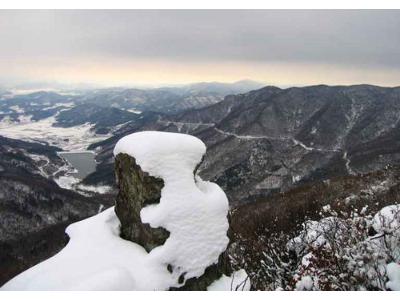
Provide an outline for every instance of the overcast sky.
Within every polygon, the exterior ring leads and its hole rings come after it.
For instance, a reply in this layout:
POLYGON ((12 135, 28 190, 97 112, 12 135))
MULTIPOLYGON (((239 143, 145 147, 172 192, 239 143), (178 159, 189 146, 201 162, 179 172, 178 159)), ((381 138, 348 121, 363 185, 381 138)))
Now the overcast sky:
POLYGON ((185 83, 199 81, 233 81, 246 78, 278 85, 304 85, 320 83, 339 84, 368 83, 389 86, 400 85, 400 11, 305 11, 241 10, 237 11, 217 10, 186 10, 150 11, 128 10, 122 11, 80 10, 58 11, 23 11, 1 10, 0 15, 0 81, 7 83, 30 81, 56 81, 62 83, 93 83, 111 85, 185 83))

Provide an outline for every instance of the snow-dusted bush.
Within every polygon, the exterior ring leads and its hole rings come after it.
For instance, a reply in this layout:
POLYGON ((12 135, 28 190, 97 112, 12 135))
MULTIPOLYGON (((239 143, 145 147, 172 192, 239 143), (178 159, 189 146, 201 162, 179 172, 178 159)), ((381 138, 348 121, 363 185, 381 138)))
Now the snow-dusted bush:
POLYGON ((400 205, 393 205, 384 208, 374 216, 368 213, 366 207, 359 212, 355 211, 349 215, 343 214, 339 215, 328 207, 324 209, 327 216, 318 221, 306 221, 298 235, 290 238, 286 235, 280 234, 264 235, 256 241, 241 241, 239 236, 231 252, 236 264, 245 268, 251 279, 252 283, 257 289, 266 290, 373 290, 399 289, 400 237, 400 205))
POLYGON ((235 242, 231 244, 229 251, 230 258, 233 265, 237 269, 241 268, 245 269, 254 288, 258 290, 274 290, 282 286, 288 286, 291 276, 290 271, 295 268, 289 264, 293 263, 289 257, 289 253, 286 249, 286 244, 289 238, 286 234, 273 234, 267 235, 258 235, 257 239, 245 239, 240 235, 235 237, 235 242))

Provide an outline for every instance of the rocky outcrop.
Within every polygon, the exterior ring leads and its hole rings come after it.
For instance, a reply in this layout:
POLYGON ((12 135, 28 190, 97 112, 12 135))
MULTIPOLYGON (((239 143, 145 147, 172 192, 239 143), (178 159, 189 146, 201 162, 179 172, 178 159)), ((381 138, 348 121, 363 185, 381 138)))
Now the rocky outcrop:
MULTIPOLYGON (((163 244, 169 238, 169 232, 162 228, 152 228, 147 224, 141 223, 140 213, 141 209, 148 205, 159 203, 161 196, 161 191, 164 186, 164 180, 154 177, 143 171, 134 158, 126 154, 120 153, 115 157, 115 168, 117 183, 119 191, 116 201, 115 210, 121 224, 121 237, 141 245, 149 252, 154 248, 163 244)), ((182 287, 178 288, 171 288, 171 290, 206 290, 211 283, 221 277, 224 274, 229 276, 232 272, 228 256, 224 251, 220 256, 217 264, 212 265, 207 268, 202 276, 198 278, 193 278, 187 279, 182 287)), ((168 264, 167 268, 171 273, 174 266, 168 264)), ((184 276, 180 276, 179 283, 182 283, 184 276)))
POLYGON ((148 173, 142 171, 139 165, 137 165, 134 158, 126 154, 118 154, 115 160, 115 168, 117 184, 119 188, 115 207, 115 211, 121 223, 121 237, 139 244, 149 251, 158 246, 162 245, 169 236, 169 232, 162 228, 152 228, 147 224, 142 224, 140 216, 140 212, 142 208, 148 205, 158 203, 161 196, 161 190, 164 185, 164 180, 150 176, 148 173))

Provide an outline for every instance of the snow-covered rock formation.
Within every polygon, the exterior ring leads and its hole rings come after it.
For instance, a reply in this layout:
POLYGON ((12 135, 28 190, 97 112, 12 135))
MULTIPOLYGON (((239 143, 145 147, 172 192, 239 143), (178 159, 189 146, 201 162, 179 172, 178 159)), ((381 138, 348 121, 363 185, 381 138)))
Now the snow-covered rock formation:
MULTIPOLYGON (((165 290, 173 288, 205 289, 216 279, 222 275, 221 260, 229 242, 227 234, 229 226, 227 217, 228 211, 228 201, 225 194, 219 186, 213 183, 203 181, 194 173, 206 150, 205 145, 198 139, 189 135, 158 132, 138 132, 122 138, 115 147, 117 177, 120 190, 115 211, 111 208, 93 217, 70 225, 67 230, 70 240, 66 247, 56 255, 19 275, 2 287, 6 290, 165 290), (133 222, 138 226, 136 231, 131 231, 133 222), (126 171, 131 171, 130 176, 124 177, 126 171), (154 229, 157 233, 154 239, 154 229)), ((248 289, 250 284, 239 282, 248 289)))

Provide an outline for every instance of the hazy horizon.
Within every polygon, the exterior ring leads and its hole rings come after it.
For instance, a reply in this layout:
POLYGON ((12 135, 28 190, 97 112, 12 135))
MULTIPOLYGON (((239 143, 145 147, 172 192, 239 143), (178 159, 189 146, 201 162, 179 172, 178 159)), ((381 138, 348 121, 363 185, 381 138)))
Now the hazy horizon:
POLYGON ((233 82, 247 79, 283 87, 321 84, 336 85, 369 84, 385 86, 400 86, 400 62, 397 57, 400 46, 400 12, 383 10, 374 11, 360 10, 123 10, 32 10, 1 10, 0 15, 0 37, 2 44, 0 51, 0 85, 11 86, 48 84, 48 85, 110 87, 115 86, 146 86, 153 87, 188 84, 196 82, 233 82))

